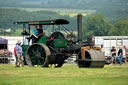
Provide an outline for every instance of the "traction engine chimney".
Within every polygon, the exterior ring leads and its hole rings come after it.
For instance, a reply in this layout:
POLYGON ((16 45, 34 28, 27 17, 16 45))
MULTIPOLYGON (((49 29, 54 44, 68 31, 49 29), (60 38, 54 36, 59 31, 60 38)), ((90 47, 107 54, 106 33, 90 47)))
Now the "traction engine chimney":
POLYGON ((77 17, 78 30, 78 43, 81 43, 82 41, 82 15, 80 13, 77 17))

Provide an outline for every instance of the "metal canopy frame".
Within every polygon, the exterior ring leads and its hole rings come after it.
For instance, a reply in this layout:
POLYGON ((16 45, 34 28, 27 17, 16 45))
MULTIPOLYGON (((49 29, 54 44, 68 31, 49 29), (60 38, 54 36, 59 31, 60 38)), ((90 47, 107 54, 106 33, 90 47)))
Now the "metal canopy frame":
MULTIPOLYGON (((31 31, 30 30, 31 26, 40 25, 53 25, 53 30, 57 31, 54 26, 57 25, 60 32, 60 30, 62 30, 66 32, 67 34, 71 33, 67 28, 62 25, 69 24, 69 21, 68 21, 64 19, 56 19, 54 20, 47 20, 33 21, 17 21, 12 23, 18 25, 23 25, 23 33, 26 32, 30 33, 29 34, 29 35, 23 35, 23 40, 24 42, 24 37, 26 36, 30 36, 31 35, 31 31)), ((25 43, 23 43, 23 44, 24 44, 25 43)))
POLYGON ((48 20, 34 21, 18 21, 13 23, 16 24, 23 24, 36 25, 56 25, 69 24, 69 21, 68 21, 64 19, 57 19, 55 20, 48 20))

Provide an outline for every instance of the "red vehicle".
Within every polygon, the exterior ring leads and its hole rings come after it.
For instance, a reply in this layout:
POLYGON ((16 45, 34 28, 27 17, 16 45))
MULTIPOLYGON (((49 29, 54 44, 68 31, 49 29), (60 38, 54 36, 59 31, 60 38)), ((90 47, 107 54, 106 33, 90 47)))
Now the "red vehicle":
POLYGON ((8 49, 0 49, 0 57, 12 57, 12 52, 7 50, 8 49))
POLYGON ((0 38, 0 63, 8 63, 10 59, 12 56, 12 52, 8 51, 8 40, 4 39, 5 38, 0 38))

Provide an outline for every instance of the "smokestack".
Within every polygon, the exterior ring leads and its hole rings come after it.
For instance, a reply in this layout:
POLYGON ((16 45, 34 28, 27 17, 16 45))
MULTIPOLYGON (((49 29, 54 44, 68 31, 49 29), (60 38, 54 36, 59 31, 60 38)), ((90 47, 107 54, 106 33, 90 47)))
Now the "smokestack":
POLYGON ((82 41, 82 15, 80 13, 77 17, 78 29, 78 43, 81 43, 82 41))

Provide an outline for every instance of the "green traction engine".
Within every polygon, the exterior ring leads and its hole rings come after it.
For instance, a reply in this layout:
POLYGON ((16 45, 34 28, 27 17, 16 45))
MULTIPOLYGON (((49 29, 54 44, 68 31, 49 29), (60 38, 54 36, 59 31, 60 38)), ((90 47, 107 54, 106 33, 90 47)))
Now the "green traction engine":
POLYGON ((24 45, 24 42, 22 46, 23 51, 23 55, 28 66, 35 67, 33 66, 38 65, 42 67, 50 67, 53 63, 55 67, 61 67, 64 63, 66 59, 74 54, 76 54, 76 61, 79 67, 104 67, 105 61, 104 55, 99 47, 95 47, 91 42, 83 42, 82 39, 82 16, 81 14, 77 16, 78 30, 78 37, 76 38, 77 37, 73 34, 73 30, 71 33, 64 25, 69 24, 69 21, 68 21, 64 19, 49 20, 35 21, 18 21, 13 23, 16 24, 22 24, 23 26, 23 31, 22 33, 24 41, 25 37, 30 36, 31 33, 30 28, 35 26, 36 24, 37 26, 41 25, 45 26, 46 25, 52 25, 53 27, 54 32, 50 33, 52 34, 48 36, 41 36, 41 37, 36 43, 30 44, 30 42, 29 41, 29 45, 24 45), (64 34, 66 33, 67 35, 64 34))

